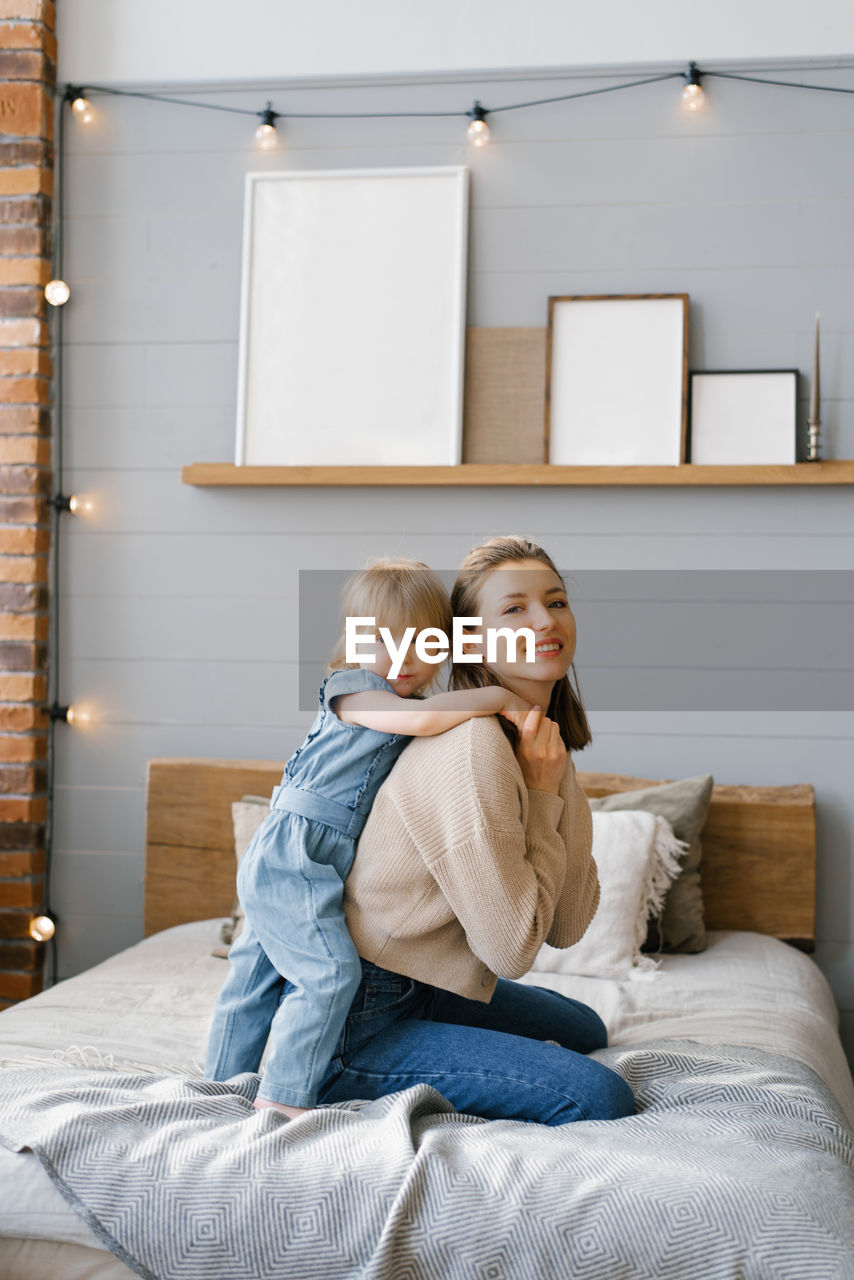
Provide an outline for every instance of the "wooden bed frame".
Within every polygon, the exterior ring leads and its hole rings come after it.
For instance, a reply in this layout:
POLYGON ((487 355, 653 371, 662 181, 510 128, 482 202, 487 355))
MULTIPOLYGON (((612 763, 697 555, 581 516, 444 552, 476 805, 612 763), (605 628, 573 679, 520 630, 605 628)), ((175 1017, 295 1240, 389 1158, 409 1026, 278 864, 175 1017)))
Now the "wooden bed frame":
MULTIPOLYGON (((703 834, 702 878, 707 928, 748 930, 775 936, 808 951, 813 949, 815 937, 815 799, 812 785, 798 784, 783 787, 715 786, 703 834)), ((283 762, 180 758, 152 760, 148 768, 145 906, 145 935, 182 923, 231 914, 235 893, 235 861, 231 804, 246 794, 268 796, 282 778, 283 762)), ((579 771, 577 777, 590 798, 641 788, 667 781, 579 771)))

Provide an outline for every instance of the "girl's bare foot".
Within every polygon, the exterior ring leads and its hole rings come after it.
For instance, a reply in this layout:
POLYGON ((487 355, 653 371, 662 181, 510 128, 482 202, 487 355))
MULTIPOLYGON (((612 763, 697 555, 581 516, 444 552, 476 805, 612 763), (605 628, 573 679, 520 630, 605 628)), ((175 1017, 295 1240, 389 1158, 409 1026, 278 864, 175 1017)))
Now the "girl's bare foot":
POLYGON ((256 1109, 274 1109, 283 1113, 290 1118, 295 1118, 308 1112, 311 1108, 296 1107, 280 1103, 257 1096, 252 1106, 256 1109))

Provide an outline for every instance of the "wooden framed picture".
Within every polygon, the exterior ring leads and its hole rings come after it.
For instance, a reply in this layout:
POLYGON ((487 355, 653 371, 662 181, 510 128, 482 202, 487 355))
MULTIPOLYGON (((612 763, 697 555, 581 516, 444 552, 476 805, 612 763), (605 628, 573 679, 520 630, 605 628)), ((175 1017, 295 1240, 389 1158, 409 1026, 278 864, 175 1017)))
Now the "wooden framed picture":
POLYGON ((688 386, 689 298, 687 294, 660 295, 584 295, 549 298, 546 383, 545 460, 555 465, 677 465, 685 460, 688 386))
POLYGON ((692 371, 690 379, 690 417, 689 460, 695 464, 719 465, 734 464, 794 464, 797 460, 797 424, 798 370, 692 371))
POLYGON ((463 167, 249 173, 246 182, 236 444, 237 465, 455 465, 461 461, 468 203, 468 171, 463 167))

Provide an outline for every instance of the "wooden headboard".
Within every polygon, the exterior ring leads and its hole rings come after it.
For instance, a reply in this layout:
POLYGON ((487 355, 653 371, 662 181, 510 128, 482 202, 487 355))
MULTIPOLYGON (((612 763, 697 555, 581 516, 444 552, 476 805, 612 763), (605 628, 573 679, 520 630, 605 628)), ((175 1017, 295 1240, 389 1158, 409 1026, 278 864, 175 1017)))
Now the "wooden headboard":
MULTIPOLYGON (((811 951, 815 940, 815 800, 812 785, 798 784, 783 787, 715 786, 703 834, 702 878, 707 928, 750 930, 775 936, 811 951)), ((246 794, 268 796, 282 778, 282 762, 180 758, 152 760, 148 770, 145 905, 145 935, 182 923, 231 914, 235 891, 235 865, 231 804, 246 794)), ((636 789, 667 781, 579 771, 577 777, 590 798, 636 789)))

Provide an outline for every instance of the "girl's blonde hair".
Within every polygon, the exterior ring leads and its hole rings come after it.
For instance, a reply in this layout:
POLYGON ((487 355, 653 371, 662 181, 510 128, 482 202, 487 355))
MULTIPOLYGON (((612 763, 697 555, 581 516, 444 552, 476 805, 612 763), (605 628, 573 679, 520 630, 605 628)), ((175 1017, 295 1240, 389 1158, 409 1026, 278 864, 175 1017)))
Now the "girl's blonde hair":
MULTIPOLYGON (((436 573, 424 562, 392 557, 381 557, 370 561, 347 581, 342 592, 342 608, 344 617, 374 617, 377 629, 383 625, 396 635, 402 634, 407 627, 414 626, 417 632, 429 627, 442 629, 447 635, 451 633, 453 616, 448 592, 436 573)), ((343 633, 329 662, 329 671, 358 665, 345 662, 345 643, 343 633)))
MULTIPOLYGON (((481 616, 478 599, 481 586, 486 577, 499 566, 513 561, 536 560, 550 568, 566 588, 562 576, 545 550, 527 538, 516 534, 493 538, 471 549, 459 570, 451 595, 453 616, 481 616)), ((555 683, 546 715, 558 723, 566 750, 579 751, 593 741, 586 715, 577 686, 577 677, 573 664, 571 670, 577 689, 572 688, 568 675, 555 683)), ((452 664, 450 685, 454 689, 467 689, 502 683, 484 665, 472 664, 452 664)), ((515 748, 519 735, 514 725, 503 717, 498 717, 501 726, 515 748)))

